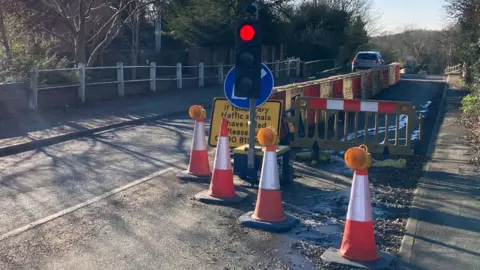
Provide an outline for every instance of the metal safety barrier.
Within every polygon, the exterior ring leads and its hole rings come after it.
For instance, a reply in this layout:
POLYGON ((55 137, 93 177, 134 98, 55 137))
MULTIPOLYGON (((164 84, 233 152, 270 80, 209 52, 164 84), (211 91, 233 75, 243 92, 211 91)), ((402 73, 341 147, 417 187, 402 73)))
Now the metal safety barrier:
POLYGON ((391 86, 395 84, 396 82, 396 76, 395 69, 396 71, 396 66, 392 65, 389 66, 388 76, 388 80, 389 86, 391 86))
MULTIPOLYGON (((332 76, 327 78, 313 80, 305 82, 295 83, 275 88, 270 98, 272 100, 280 100, 283 105, 284 111, 282 119, 288 118, 296 113, 293 105, 296 99, 300 97, 327 98, 339 98, 348 100, 357 99, 366 100, 378 94, 383 90, 397 83, 400 79, 400 66, 397 62, 373 69, 348 74, 332 76)), ((290 133, 292 123, 287 123, 282 120, 282 127, 280 130, 280 138, 284 138, 286 134, 290 133)), ((314 112, 309 112, 307 125, 313 125, 315 121, 314 116, 314 112)), ((305 118, 304 112, 297 112, 301 117, 305 118)), ((334 112, 329 112, 328 117, 330 119, 334 112)), ((325 120, 325 115, 321 117, 325 120)))
POLYGON ((378 94, 381 90, 381 70, 379 69, 373 69, 371 75, 372 73, 372 96, 374 96, 378 94))
POLYGON ((381 76, 381 90, 387 89, 389 86, 389 67, 387 66, 388 67, 383 67, 379 70, 381 70, 380 78, 381 76))
POLYGON ((421 139, 422 115, 417 113, 411 102, 381 101, 373 100, 369 101, 326 98, 298 97, 293 104, 294 109, 297 113, 289 119, 295 128, 291 146, 299 148, 316 148, 341 151, 362 144, 366 144, 372 153, 381 154, 387 152, 391 155, 413 155, 412 139, 421 139), (311 122, 310 117, 314 118, 313 125, 309 125, 311 122), (339 126, 343 121, 343 131, 339 126))

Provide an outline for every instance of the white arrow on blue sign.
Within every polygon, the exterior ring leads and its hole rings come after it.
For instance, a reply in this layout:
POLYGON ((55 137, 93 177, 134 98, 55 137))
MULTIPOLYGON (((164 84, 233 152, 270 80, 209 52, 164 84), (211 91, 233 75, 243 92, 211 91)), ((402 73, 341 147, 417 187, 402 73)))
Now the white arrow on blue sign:
MULTIPOLYGON (((249 109, 249 98, 235 96, 235 67, 233 67, 228 73, 225 79, 224 84, 224 92, 226 97, 232 105, 238 108, 243 109, 249 109)), ((262 63, 261 75, 261 87, 260 96, 256 100, 256 107, 263 105, 269 98, 273 91, 274 85, 274 78, 272 73, 270 69, 266 65, 262 63)))

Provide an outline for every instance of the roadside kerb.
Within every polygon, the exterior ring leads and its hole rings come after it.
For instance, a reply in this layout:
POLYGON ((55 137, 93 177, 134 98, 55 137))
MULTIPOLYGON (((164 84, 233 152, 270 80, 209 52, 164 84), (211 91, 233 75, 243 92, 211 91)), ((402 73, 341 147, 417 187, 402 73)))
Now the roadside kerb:
MULTIPOLYGON (((14 144, 2 147, 0 147, 0 157, 3 157, 29 151, 39 148, 52 145, 74 139, 100 132, 112 129, 128 126, 138 125, 168 117, 176 117, 185 114, 186 108, 179 108, 173 111, 161 113, 151 113, 150 116, 137 118, 138 119, 125 120, 92 128, 87 128, 62 134, 52 136, 31 141, 14 144)), ((220 90, 218 93, 216 93, 211 96, 211 100, 202 104, 206 110, 212 108, 212 99, 222 94, 220 90)), ((188 104, 188 106, 192 105, 196 102, 192 102, 192 104, 188 104)))
MULTIPOLYGON (((184 108, 172 112, 168 112, 162 113, 156 115, 129 120, 124 121, 116 123, 104 125, 99 127, 76 131, 33 141, 11 145, 0 148, 0 157, 3 157, 20 153, 37 149, 43 147, 52 145, 70 140, 75 139, 86 136, 96 133, 101 132, 108 130, 127 126, 143 124, 149 122, 161 119, 162 118, 179 116, 186 113, 184 108)), ((209 103, 204 106, 205 109, 210 109, 213 105, 209 103)))
MULTIPOLYGON (((410 215, 405 228, 405 233, 401 242, 399 253, 399 257, 403 258, 403 260, 399 260, 399 267, 402 267, 403 264, 409 264, 412 254, 413 246, 415 242, 414 237, 417 231, 419 215, 420 215, 419 210, 422 203, 422 199, 424 195, 422 191, 417 187, 414 193, 414 198, 411 207, 410 215)), ((449 88, 449 79, 448 75, 446 80, 445 85, 437 114, 435 125, 433 129, 432 133, 427 151, 427 158, 430 160, 432 157, 436 144, 436 139, 437 139, 441 124, 442 124, 446 106, 446 94, 449 88)), ((429 171, 429 161, 424 166, 423 171, 429 171)))

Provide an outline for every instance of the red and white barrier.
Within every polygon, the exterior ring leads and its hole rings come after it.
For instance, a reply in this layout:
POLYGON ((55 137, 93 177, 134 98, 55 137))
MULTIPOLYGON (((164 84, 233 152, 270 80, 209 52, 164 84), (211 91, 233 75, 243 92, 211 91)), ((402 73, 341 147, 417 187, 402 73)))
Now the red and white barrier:
POLYGON ((320 110, 336 110, 358 112, 365 112, 388 113, 397 113, 397 103, 393 102, 364 101, 360 100, 349 100, 333 99, 317 98, 310 100, 310 108, 320 110))

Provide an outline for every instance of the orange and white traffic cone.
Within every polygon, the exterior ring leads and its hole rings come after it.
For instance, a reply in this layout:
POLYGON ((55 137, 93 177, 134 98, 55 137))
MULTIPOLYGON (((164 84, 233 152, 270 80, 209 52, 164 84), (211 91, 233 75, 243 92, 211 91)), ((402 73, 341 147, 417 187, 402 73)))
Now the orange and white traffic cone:
POLYGON ((240 192, 235 192, 233 177, 233 172, 231 164, 228 128, 228 118, 223 118, 222 120, 214 164, 214 168, 209 189, 201 192, 194 196, 197 200, 208 203, 227 204, 232 204, 239 203, 248 196, 247 194, 240 192))
MULTIPOLYGON (((293 227, 297 221, 296 219, 284 213, 281 194, 276 150, 276 145, 270 144, 264 149, 264 154, 259 184, 259 188, 255 210, 247 213, 241 216, 238 221, 242 225, 248 227, 261 229, 269 231, 286 231, 293 227)), ((266 133, 275 132, 274 130, 266 131, 270 128, 266 128, 259 131, 259 136, 266 133)), ((259 138, 259 142, 265 141, 259 138)))
POLYGON ((375 261, 380 257, 376 247, 374 231, 374 226, 372 216, 371 197, 368 176, 368 171, 365 169, 356 171, 354 173, 350 198, 342 243, 339 253, 344 257, 351 260, 364 261, 375 261))
POLYGON ((189 163, 187 171, 182 172, 178 174, 178 179, 189 180, 201 179, 204 180, 209 179, 212 174, 211 172, 210 165, 208 158, 207 146, 206 142, 204 122, 206 111, 200 106, 195 105, 190 108, 189 113, 191 117, 195 120, 194 132, 189 163))
POLYGON ((374 225, 372 216, 371 195, 367 169, 371 164, 370 154, 368 154, 366 146, 362 146, 352 148, 347 151, 345 155, 345 159, 348 166, 354 170, 352 186, 341 247, 337 250, 332 248, 328 249, 321 257, 325 261, 354 266, 359 266, 359 264, 366 267, 381 268, 386 268, 390 264, 394 257, 393 255, 385 252, 378 252, 375 241, 374 225), (364 149, 364 153, 360 153, 362 148, 364 149))

